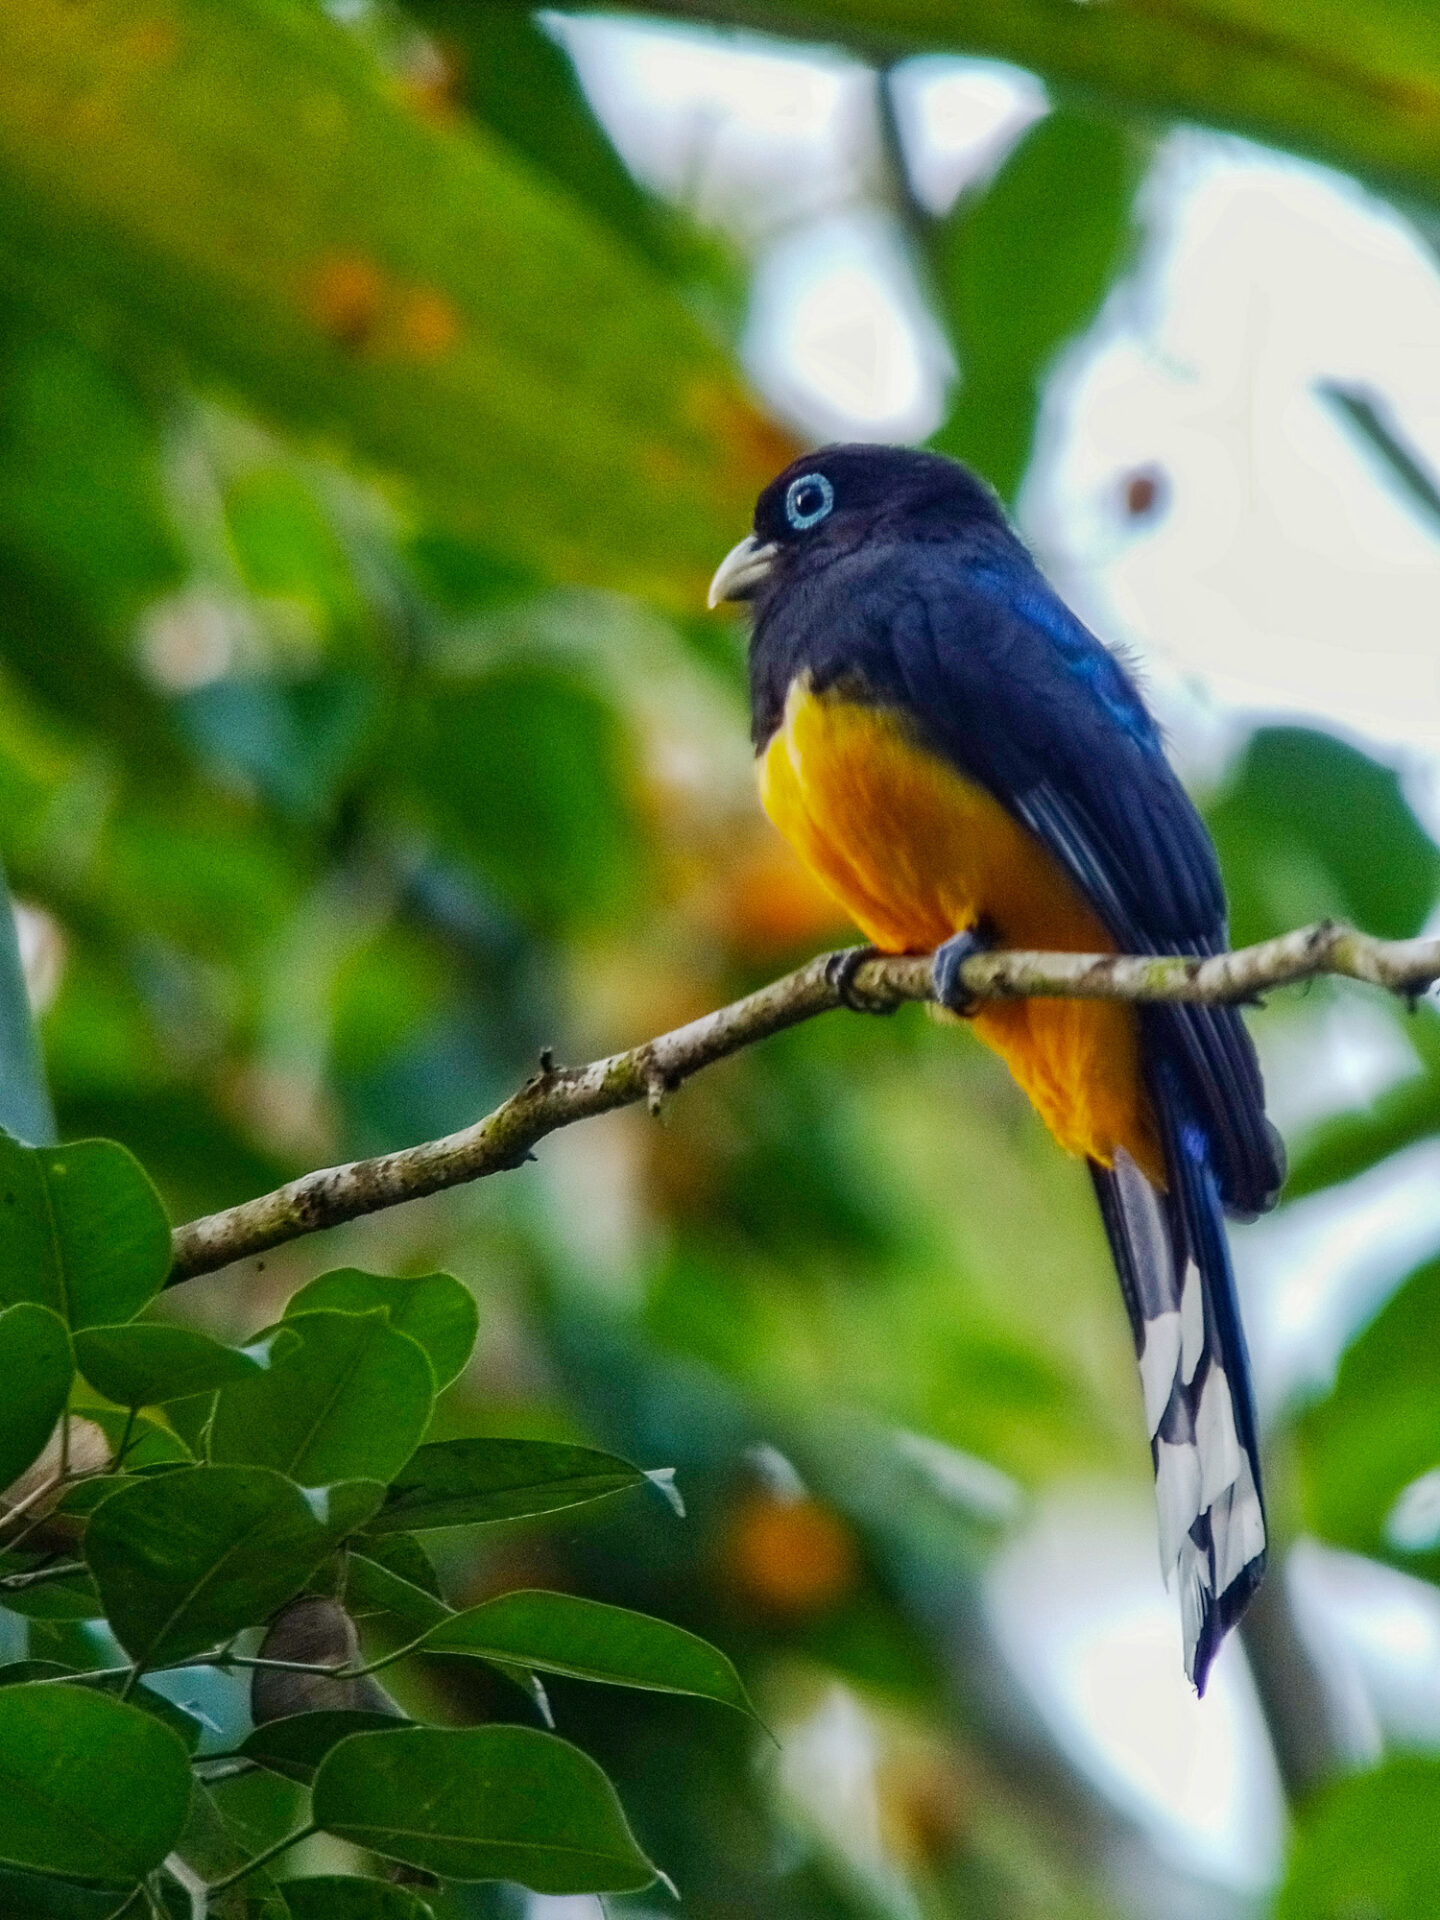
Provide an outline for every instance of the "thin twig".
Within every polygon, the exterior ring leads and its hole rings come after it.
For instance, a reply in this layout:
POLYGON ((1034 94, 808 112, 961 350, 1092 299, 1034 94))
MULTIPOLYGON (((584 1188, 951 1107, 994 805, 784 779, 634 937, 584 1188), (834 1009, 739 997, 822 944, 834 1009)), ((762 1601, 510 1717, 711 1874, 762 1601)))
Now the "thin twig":
MULTIPOLYGON (((843 1006, 831 955, 821 955, 797 971, 724 1008, 625 1052, 575 1068, 556 1068, 546 1058, 539 1073, 494 1111, 461 1132, 375 1158, 312 1172, 259 1198, 182 1225, 173 1232, 172 1285, 328 1227, 524 1164, 539 1141, 562 1127, 627 1105, 653 1101, 657 1088, 674 1089, 697 1071, 790 1027, 843 1006)), ((1102 999, 1134 1003, 1247 1003, 1269 989, 1324 975, 1354 978, 1413 998, 1440 978, 1440 940, 1381 941, 1334 922, 1322 922, 1262 944, 1205 959, 1007 951, 974 956, 963 964, 959 984, 975 999, 1038 997, 1102 999)), ((873 957, 856 968, 851 992, 878 1011, 933 999, 930 956, 873 957)))
POLYGON ((356 1677, 361 1670, 348 1668, 345 1664, 329 1665, 311 1662, 279 1660, 221 1652, 208 1659, 186 1663, 239 1671, 257 1670, 309 1674, 340 1680, 356 1677))
MULTIPOLYGON (((4 1529, 43 1499, 63 1488, 66 1483, 63 1477, 58 1473, 52 1477, 44 1479, 26 1495, 12 1505, 7 1505, 0 1509, 0 1530, 4 1529)), ((6 1551, 14 1551, 15 1541, 5 1541, 2 1548, 6 1551)))
POLYGON ((313 1821, 273 1844, 230 1873, 210 1883, 205 1891, 212 1897, 236 1884, 292 1847, 314 1835, 320 1829, 313 1821))
POLYGON ((72 1561, 29 1570, 0 1578, 0 1592, 6 1593, 29 1589, 57 1579, 87 1572, 86 1562, 72 1561))

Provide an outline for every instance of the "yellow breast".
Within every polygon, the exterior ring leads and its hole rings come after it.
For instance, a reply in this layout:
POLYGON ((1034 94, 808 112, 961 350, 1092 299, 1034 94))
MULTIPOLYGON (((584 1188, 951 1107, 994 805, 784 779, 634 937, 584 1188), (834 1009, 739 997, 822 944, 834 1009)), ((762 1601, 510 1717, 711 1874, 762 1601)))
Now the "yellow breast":
MULTIPOLYGON (((783 721, 758 763, 763 805, 776 826, 877 947, 889 952, 928 951, 960 930, 983 926, 999 946, 1085 952, 1114 951, 1114 941, 1057 859, 985 790, 912 740, 901 714, 831 693, 818 696, 801 680, 791 687, 783 721)), ((1069 1150, 1108 1165, 1122 1145, 1151 1177, 1163 1183, 1163 1166, 1140 1068, 1138 1019, 1133 1010, 1113 1003, 1035 1000, 989 1003, 971 1022, 979 1038, 1003 1057, 1057 1139, 1069 1150)))

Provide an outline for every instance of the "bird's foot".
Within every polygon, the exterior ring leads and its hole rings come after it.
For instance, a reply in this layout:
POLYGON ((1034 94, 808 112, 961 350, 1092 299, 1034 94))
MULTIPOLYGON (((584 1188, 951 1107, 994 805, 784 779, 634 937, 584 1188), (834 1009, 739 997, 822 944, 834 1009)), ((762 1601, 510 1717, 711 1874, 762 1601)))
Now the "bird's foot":
POLYGON ((957 1017, 970 1018, 981 1008, 981 1000, 966 991, 962 983, 961 974, 965 962, 988 950, 989 942, 973 930, 962 930, 947 940, 935 950, 932 962, 932 982, 935 1001, 957 1017))
POLYGON ((826 969, 826 977, 844 1007, 863 1014, 889 1014, 895 1012, 896 1002, 888 997, 866 995, 858 987, 856 977, 860 968, 871 960, 885 957, 879 949, 871 944, 843 950, 830 956, 826 969))

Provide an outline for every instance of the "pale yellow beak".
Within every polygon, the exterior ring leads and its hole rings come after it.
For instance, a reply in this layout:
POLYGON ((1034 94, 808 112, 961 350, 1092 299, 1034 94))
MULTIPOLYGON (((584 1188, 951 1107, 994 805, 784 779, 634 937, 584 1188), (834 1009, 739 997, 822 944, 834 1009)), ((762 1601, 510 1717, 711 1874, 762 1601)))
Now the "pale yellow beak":
POLYGON ((778 548, 776 543, 763 544, 752 535, 747 535, 724 558, 711 581, 706 603, 712 610, 725 601, 741 601, 751 598, 768 575, 778 548))

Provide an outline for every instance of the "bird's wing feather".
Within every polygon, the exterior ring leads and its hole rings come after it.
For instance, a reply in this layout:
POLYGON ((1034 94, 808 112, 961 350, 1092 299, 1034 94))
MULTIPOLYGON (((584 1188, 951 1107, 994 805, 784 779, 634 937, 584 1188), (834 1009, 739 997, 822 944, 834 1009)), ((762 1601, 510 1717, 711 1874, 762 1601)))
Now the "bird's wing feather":
MULTIPOLYGON (((1061 602, 1019 547, 968 565, 939 544, 912 548, 903 603, 889 610, 894 659, 908 709, 924 715, 932 747, 985 786, 1036 834, 1075 879, 1121 949, 1203 955, 1223 950, 1227 940, 1223 890, 1209 834, 1167 761, 1157 728, 1119 662, 1061 602)), ((1219 1187, 1228 1207, 1241 1214, 1257 1213, 1272 1201, 1282 1176, 1276 1137, 1264 1117, 1262 1088, 1254 1050, 1236 1009, 1218 1007, 1148 1007, 1143 1015, 1147 1031, 1182 1073, 1197 1117, 1210 1138, 1219 1187)))

